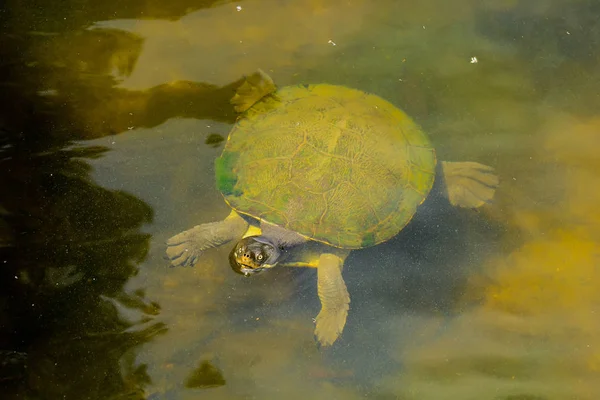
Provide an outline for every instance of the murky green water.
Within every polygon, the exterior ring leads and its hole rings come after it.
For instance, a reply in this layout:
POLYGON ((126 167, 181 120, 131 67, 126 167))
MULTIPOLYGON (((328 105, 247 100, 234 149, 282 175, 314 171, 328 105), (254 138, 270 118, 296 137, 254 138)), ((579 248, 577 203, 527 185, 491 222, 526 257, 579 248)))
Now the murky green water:
POLYGON ((600 214, 596 206, 600 201, 600 57, 600 3, 591 0, 409 1, 380 0, 204 1, 60 2, 12 1, 3 6, 0 53, 2 111, 0 122, 0 257, 2 290, 0 311, 0 386, 6 399, 193 399, 197 398, 430 399, 598 399, 600 395, 600 214), (346 329, 333 347, 320 349, 314 342, 312 318, 319 312, 314 270, 279 268, 249 279, 232 273, 227 261, 228 247, 209 251, 196 268, 171 269, 165 257, 165 239, 191 226, 223 218, 230 212, 215 186, 213 164, 236 117, 228 102, 242 77, 261 67, 280 85, 328 82, 374 92, 405 110, 429 133, 441 159, 478 161, 495 167, 502 180, 493 204, 476 212, 451 208, 440 196, 430 196, 408 227, 388 243, 351 254, 343 272, 352 300, 346 329))

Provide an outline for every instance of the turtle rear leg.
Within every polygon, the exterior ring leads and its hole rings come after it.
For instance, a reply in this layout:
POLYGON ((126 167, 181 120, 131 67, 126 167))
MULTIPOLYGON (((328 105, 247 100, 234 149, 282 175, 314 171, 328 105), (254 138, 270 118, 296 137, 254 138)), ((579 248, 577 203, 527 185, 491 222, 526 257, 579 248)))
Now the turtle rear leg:
POLYGON ((499 182, 497 175, 495 175, 493 168, 476 162, 441 162, 446 185, 446 195, 452 205, 467 208, 476 208, 491 201, 499 182))
POLYGON ((220 246, 234 239, 241 238, 248 227, 248 223, 233 210, 229 216, 222 221, 199 225, 186 231, 180 233, 168 239, 166 253, 170 260, 173 267, 182 266, 188 266, 193 267, 197 262, 203 251, 211 248, 220 246))
POLYGON ((245 77, 244 81, 238 88, 235 94, 230 101, 236 111, 241 113, 249 109, 257 102, 265 96, 276 91, 276 87, 273 81, 266 73, 259 69, 256 72, 249 76, 245 77))
POLYGON ((325 253, 320 256, 317 269, 318 285, 318 295, 321 302, 321 310, 316 318, 316 322, 315 334, 317 339, 322 346, 327 346, 333 344, 342 332, 345 325, 349 308, 350 298, 344 281, 342 275, 342 271, 344 259, 337 255, 325 253))

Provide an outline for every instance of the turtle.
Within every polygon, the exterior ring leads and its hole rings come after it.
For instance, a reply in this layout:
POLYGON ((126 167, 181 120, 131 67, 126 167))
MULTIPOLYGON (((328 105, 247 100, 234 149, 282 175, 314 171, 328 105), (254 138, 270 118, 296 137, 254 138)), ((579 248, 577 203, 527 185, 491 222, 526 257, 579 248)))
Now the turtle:
POLYGON ((223 220, 197 225, 168 239, 166 252, 172 266, 194 266, 206 250, 236 241, 228 257, 233 270, 248 277, 280 265, 317 268, 317 290, 321 308, 315 320, 315 337, 321 346, 333 345, 343 331, 349 309, 350 297, 342 275, 344 261, 351 251, 370 247, 390 240, 406 226, 432 189, 437 169, 445 181, 444 195, 453 206, 475 209, 491 202, 500 180, 492 167, 475 162, 437 161, 435 150, 423 129, 404 112, 379 96, 349 87, 324 83, 292 85, 279 88, 265 72, 259 70, 245 77, 230 101, 238 115, 221 154, 215 161, 216 186, 232 211, 223 220))

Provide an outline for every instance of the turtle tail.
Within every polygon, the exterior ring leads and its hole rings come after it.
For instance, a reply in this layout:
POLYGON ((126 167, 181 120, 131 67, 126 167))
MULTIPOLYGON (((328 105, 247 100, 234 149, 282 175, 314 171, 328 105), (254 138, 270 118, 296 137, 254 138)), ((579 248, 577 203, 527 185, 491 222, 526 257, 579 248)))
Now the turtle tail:
POLYGON ((276 87, 272 79, 266 73, 259 69, 251 75, 245 77, 244 81, 238 88, 235 94, 230 101, 236 112, 241 113, 246 111, 265 96, 276 91, 276 87))

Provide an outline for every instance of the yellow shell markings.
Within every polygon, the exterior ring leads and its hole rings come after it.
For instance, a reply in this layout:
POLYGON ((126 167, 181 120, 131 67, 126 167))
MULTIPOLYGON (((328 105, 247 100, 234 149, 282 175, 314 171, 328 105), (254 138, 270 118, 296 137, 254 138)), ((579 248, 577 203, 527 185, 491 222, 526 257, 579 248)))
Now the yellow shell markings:
POLYGON ((427 137, 408 116, 388 102, 376 96, 353 89, 332 85, 319 85, 284 87, 257 103, 241 118, 231 131, 221 158, 232 157, 231 173, 235 189, 223 194, 227 203, 237 211, 295 231, 311 239, 342 248, 360 248, 383 242, 396 235, 409 221, 430 190, 434 179, 436 158, 427 137))

